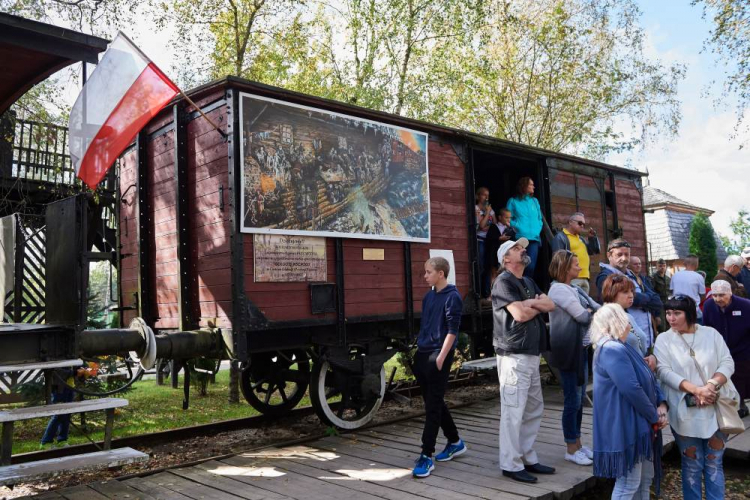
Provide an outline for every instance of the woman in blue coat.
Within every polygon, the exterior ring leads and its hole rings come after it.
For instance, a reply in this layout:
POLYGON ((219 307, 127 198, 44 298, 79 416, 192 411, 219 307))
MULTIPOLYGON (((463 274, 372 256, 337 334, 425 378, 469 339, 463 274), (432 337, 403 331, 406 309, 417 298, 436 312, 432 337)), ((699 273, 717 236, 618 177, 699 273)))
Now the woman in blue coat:
POLYGON ((509 199, 506 206, 512 215, 511 224, 515 230, 518 238, 526 238, 529 242, 526 252, 531 261, 524 271, 524 276, 533 277, 541 242, 541 234, 543 226, 543 218, 538 200, 534 197, 535 187, 534 181, 529 177, 522 177, 518 182, 516 188, 517 192, 516 196, 509 199))
POLYGON ((594 359, 594 409, 593 414, 594 450, 594 472, 596 476, 617 479, 611 499, 648 499, 651 482, 656 476, 657 494, 659 489, 661 448, 661 429, 668 425, 666 401, 653 374, 641 353, 625 342, 631 330, 629 319, 623 308, 618 304, 613 303, 604 305, 594 316, 591 327, 592 342, 596 347, 594 359))

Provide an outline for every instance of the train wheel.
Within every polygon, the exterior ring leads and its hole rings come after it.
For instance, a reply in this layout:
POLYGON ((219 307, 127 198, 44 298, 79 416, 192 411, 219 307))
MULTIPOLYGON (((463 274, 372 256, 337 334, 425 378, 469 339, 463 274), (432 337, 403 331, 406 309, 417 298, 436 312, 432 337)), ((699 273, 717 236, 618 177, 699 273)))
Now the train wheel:
POLYGON ((382 403, 385 393, 386 380, 384 366, 380 368, 379 373, 359 374, 347 371, 333 365, 326 360, 314 362, 311 378, 310 395, 312 404, 319 418, 326 423, 347 430, 356 429, 365 425, 372 419, 382 403))
POLYGON ((310 372, 309 359, 305 350, 287 350, 263 353, 252 354, 248 366, 242 371, 240 383, 243 395, 249 404, 264 415, 281 416, 292 410, 301 400, 305 395, 309 382, 310 372))

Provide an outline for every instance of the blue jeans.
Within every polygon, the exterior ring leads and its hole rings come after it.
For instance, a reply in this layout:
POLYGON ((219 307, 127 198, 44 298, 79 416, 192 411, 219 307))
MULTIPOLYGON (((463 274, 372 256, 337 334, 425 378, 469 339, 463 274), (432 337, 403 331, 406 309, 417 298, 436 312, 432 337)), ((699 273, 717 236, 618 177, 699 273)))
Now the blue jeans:
POLYGON ((576 443, 581 435, 581 427, 583 411, 583 400, 585 395, 586 385, 588 378, 588 360, 583 349, 581 355, 583 364, 584 376, 584 384, 579 387, 578 382, 577 371, 560 371, 562 388, 564 393, 564 407, 562 417, 562 425, 564 437, 564 441, 569 444, 576 443))
POLYGON ((526 249, 527 254, 530 259, 530 264, 526 267, 524 271, 524 275, 528 277, 533 278, 538 256, 540 245, 540 241, 529 241, 529 245, 526 249))
POLYGON ((723 456, 727 437, 718 430, 713 437, 721 440, 722 444, 720 449, 713 447, 709 444, 710 439, 693 438, 679 435, 672 429, 676 443, 681 453, 683 499, 688 500, 698 500, 702 499, 701 490, 702 481, 705 481, 706 500, 712 500, 723 499, 725 486, 723 467, 723 456))
POLYGON ((642 500, 649 500, 650 487, 654 477, 654 463, 644 458, 640 463, 635 464, 634 468, 624 476, 617 478, 611 497, 612 500, 629 500, 633 499, 642 500))
MULTIPOLYGON (((51 417, 46 428, 41 441, 41 445, 53 443, 57 437, 57 442, 67 442, 71 416, 69 415, 56 415, 51 417)), ((60 391, 52 392, 52 404, 72 402, 74 393, 71 388, 65 387, 60 391)))

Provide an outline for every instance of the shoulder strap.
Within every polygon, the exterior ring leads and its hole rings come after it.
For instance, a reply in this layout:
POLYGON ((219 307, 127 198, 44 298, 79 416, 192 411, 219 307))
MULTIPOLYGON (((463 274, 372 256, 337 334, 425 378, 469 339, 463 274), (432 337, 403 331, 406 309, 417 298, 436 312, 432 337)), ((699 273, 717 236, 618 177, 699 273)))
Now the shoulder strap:
MULTIPOLYGON (((681 334, 675 331, 674 333, 678 336, 685 346, 688 348, 689 354, 692 359, 704 385, 707 383, 705 376, 701 367, 698 363, 695 354, 694 350, 689 346, 681 334)), ((697 335, 697 329, 696 332, 697 335)))

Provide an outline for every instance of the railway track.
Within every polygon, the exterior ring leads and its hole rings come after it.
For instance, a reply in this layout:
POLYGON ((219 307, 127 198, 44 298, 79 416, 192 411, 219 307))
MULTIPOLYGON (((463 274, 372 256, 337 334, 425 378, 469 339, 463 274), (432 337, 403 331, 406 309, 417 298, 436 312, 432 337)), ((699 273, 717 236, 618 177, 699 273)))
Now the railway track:
MULTIPOLYGON (((316 414, 312 406, 304 406, 293 409, 282 418, 260 415, 162 431, 112 439, 112 448, 129 447, 138 448, 147 443, 149 447, 190 438, 213 435, 218 433, 239 430, 260 428, 271 423, 277 423, 281 420, 292 422, 297 419, 316 414)), ((62 457, 98 451, 102 447, 102 442, 97 442, 52 449, 14 455, 11 463, 16 464, 62 457)), ((421 388, 414 383, 399 386, 395 386, 386 393, 386 400, 402 400, 421 395, 421 388)), ((483 381, 491 380, 487 376, 472 372, 450 377, 449 388, 460 387, 483 381)))

